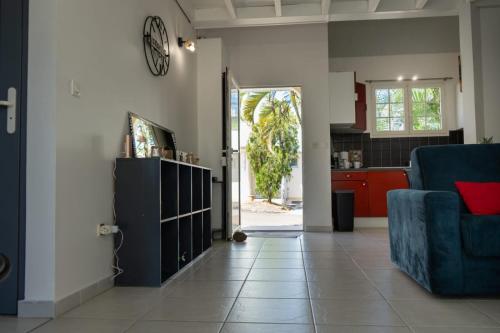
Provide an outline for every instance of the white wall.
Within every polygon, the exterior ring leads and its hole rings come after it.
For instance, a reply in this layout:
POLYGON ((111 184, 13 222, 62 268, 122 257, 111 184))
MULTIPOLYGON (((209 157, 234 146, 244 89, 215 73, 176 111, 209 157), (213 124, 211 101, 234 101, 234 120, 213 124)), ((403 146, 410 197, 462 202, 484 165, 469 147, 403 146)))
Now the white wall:
MULTIPOLYGON (((456 88, 458 80, 458 53, 433 53, 431 54, 422 54, 379 56, 352 57, 338 58, 330 58, 330 70, 339 72, 346 71, 355 71, 357 81, 364 83, 365 80, 374 80, 395 79, 400 75, 404 75, 410 77, 415 74, 422 78, 445 77, 451 77, 454 79, 445 82, 444 87, 445 121, 448 129, 457 129, 456 96, 456 88)), ((367 83, 367 99, 368 109, 367 118, 368 128, 367 132, 371 131, 372 120, 371 118, 374 112, 372 102, 371 85, 367 83)))
MULTIPOLYGON (((223 107, 222 100, 222 74, 224 70, 223 66, 223 47, 221 39, 214 38, 201 40, 197 41, 197 92, 198 122, 197 126, 200 163, 212 169, 212 176, 222 180, 223 175, 221 163, 222 149, 222 111, 223 107)), ((212 185, 212 229, 222 229, 222 184, 217 183, 212 185)))
POLYGON ((484 137, 493 137, 495 142, 500 142, 500 113, 499 108, 500 98, 498 92, 500 84, 500 65, 498 60, 500 56, 500 46, 498 42, 498 33, 500 29, 500 4, 493 5, 492 2, 484 1, 473 2, 461 0, 460 9, 460 34, 463 80, 463 107, 464 135, 466 143, 476 143, 484 137))
POLYGON ((56 41, 54 37, 57 31, 56 18, 56 0, 31 1, 29 19, 28 92, 27 149, 26 212, 26 249, 25 298, 33 300, 53 300, 55 292, 55 236, 54 232, 55 224, 55 192, 56 162, 55 156, 56 134, 56 41))
MULTIPOLYGON (((336 58, 374 56, 381 56, 407 54, 452 53, 458 51, 460 47, 459 34, 458 30, 459 26, 458 16, 446 16, 444 17, 436 17, 356 21, 341 21, 329 23, 329 56, 336 58)), ((436 3, 444 0, 430 1, 436 3)), ((381 6, 388 1, 383 0, 381 6)), ((400 3, 401 0, 394 0, 400 3)))
POLYGON ((464 103, 463 92, 459 83, 457 83, 456 90, 456 112, 457 124, 457 128, 463 128, 465 127, 464 116, 464 103))
POLYGON ((329 95, 328 90, 328 36, 326 24, 278 27, 269 27, 209 30, 199 32, 199 36, 214 37, 221 37, 228 52, 230 66, 242 87, 298 86, 302 87, 303 113, 303 138, 304 216, 304 225, 307 230, 327 230, 331 228, 330 175, 329 95))
POLYGON ((288 192, 288 196, 289 200, 295 200, 299 201, 303 200, 303 181, 302 176, 303 172, 302 163, 303 163, 302 158, 302 154, 299 154, 297 161, 297 166, 293 167, 291 175, 289 180, 287 183, 288 192))
POLYGON ((479 12, 480 24, 481 46, 482 86, 483 91, 482 95, 483 103, 484 131, 484 136, 489 137, 493 136, 494 142, 500 143, 500 49, 500 44, 499 40, 500 28, 500 6, 491 8, 480 8, 479 12))
POLYGON ((464 139, 465 143, 477 143, 480 138, 484 136, 483 108, 481 95, 482 89, 481 51, 479 25, 479 10, 469 1, 461 0, 459 22, 460 32, 460 50, 462 69, 462 82, 463 90, 462 94, 464 131, 464 139))
MULTIPOLYGON (((54 245, 50 238, 55 231, 55 290, 42 293, 28 293, 26 297, 35 300, 59 300, 112 274, 111 268, 113 243, 111 238, 97 238, 95 230, 98 223, 112 223, 113 183, 112 175, 114 158, 120 156, 122 139, 127 130, 127 112, 132 111, 176 131, 179 150, 197 152, 196 85, 196 55, 176 47, 176 36, 193 37, 195 33, 182 14, 173 0, 106 0, 39 0, 32 2, 30 14, 30 49, 29 98, 28 123, 37 128, 28 137, 28 164, 28 191, 36 199, 28 200, 28 258, 33 258, 35 249, 47 254, 54 245), (150 14, 159 15, 164 19, 169 35, 172 56, 170 69, 167 77, 155 78, 149 72, 144 57, 142 34, 144 19, 150 14), (43 211, 39 200, 49 200, 39 194, 47 188, 55 192, 55 217, 43 211), (42 231, 48 234, 46 238, 34 238, 40 212, 48 229, 42 231), (73 78, 81 85, 81 98, 76 98, 69 95, 69 82, 73 78), (35 151, 40 146, 48 152, 46 157, 35 151), (41 159, 45 168, 32 165, 41 159), (43 179, 45 183, 36 183, 37 179, 43 179), (53 141, 43 140, 46 135, 53 141), (40 123, 39 118, 47 119, 40 123)), ((27 290, 32 284, 47 288, 27 271, 27 290)))

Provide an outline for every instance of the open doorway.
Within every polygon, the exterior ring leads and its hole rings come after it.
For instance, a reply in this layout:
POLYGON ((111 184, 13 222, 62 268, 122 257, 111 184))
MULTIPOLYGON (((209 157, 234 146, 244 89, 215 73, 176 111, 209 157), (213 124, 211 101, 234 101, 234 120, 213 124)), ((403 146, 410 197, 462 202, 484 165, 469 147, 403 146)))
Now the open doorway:
POLYGON ((256 88, 240 90, 239 140, 240 144, 240 172, 241 228, 246 231, 293 230, 303 230, 302 152, 302 122, 301 89, 297 87, 286 87, 282 88, 256 88))

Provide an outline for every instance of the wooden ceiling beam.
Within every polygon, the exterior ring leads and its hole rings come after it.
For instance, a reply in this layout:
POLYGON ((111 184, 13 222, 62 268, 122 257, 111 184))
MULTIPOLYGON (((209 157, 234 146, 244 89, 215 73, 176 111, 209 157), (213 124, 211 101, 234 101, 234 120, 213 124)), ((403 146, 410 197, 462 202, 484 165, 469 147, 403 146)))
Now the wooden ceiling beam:
POLYGON ((322 15, 329 15, 331 3, 331 0, 321 0, 321 9, 322 15))
POLYGON ((276 15, 277 17, 281 17, 282 15, 282 5, 281 0, 276 0, 274 1, 275 5, 275 9, 276 15))
POLYGON ((415 0, 415 8, 418 9, 423 9, 426 5, 428 1, 429 0, 415 0))
POLYGON ((368 0, 368 12, 376 12, 380 4, 381 0, 368 0))
POLYGON ((226 7, 226 8, 231 19, 235 19, 237 18, 236 9, 233 0, 224 0, 226 7))

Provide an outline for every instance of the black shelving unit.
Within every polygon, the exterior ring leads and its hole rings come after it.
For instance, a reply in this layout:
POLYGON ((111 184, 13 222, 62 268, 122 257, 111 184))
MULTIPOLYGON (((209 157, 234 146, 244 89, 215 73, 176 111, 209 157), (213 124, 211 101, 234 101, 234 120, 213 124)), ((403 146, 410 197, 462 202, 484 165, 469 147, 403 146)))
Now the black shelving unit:
POLYGON ((193 257, 196 257, 200 255, 203 251, 203 214, 204 213, 201 212, 194 214, 192 216, 192 235, 193 233, 192 241, 192 245, 193 257))
POLYGON ((160 286, 176 273, 205 251, 210 248, 212 243, 211 234, 211 199, 212 195, 211 178, 211 170, 203 167, 160 158, 129 159, 121 158, 116 160, 115 209, 117 223, 124 236, 124 241, 119 253, 120 265, 124 272, 115 279, 115 284, 119 286, 160 286))

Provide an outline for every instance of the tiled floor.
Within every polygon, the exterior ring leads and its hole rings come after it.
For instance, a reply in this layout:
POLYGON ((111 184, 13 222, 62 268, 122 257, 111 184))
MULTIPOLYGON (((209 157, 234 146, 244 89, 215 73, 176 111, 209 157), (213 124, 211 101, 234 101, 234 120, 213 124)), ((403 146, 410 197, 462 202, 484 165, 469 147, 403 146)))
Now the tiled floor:
POLYGON ((35 332, 40 333, 77 332, 129 332, 138 333, 173 332, 273 333, 344 332, 375 333, 396 332, 483 332, 487 333, 500 332, 500 300, 488 299, 440 299, 432 296, 391 265, 388 250, 387 230, 365 229, 353 233, 331 234, 307 233, 298 238, 249 238, 245 244, 218 243, 210 253, 162 289, 136 288, 114 288, 54 321, 0 318, 0 332, 35 332))

